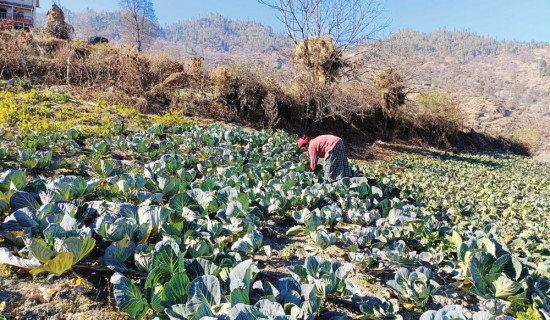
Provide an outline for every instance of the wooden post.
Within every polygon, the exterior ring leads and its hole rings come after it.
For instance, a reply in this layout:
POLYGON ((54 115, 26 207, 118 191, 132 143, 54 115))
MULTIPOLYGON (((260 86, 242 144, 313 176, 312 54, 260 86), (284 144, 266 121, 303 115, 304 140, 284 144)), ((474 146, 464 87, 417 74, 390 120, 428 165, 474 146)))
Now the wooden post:
POLYGON ((71 52, 67 58, 66 76, 66 85, 70 85, 70 65, 71 65, 70 61, 72 54, 71 52))

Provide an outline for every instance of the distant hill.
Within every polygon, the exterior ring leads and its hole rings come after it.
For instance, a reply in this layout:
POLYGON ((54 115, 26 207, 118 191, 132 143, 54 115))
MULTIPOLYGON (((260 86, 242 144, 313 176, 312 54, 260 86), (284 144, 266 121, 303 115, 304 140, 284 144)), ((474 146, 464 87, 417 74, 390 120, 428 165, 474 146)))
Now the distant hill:
MULTIPOLYGON (((76 37, 84 40, 95 35, 100 35, 112 40, 121 40, 120 27, 122 23, 121 13, 120 11, 110 12, 98 12, 91 10, 86 10, 79 12, 72 12, 65 8, 63 8, 67 23, 71 24, 74 28, 76 37)), ((46 20, 46 15, 43 13, 37 13, 37 25, 42 26, 46 20)))
POLYGON ((445 53, 453 56, 457 58, 467 59, 472 57, 494 55, 506 53, 518 53, 525 50, 547 48, 550 44, 542 42, 532 42, 528 43, 513 41, 499 41, 493 38, 480 36, 466 31, 447 31, 443 29, 430 33, 422 33, 406 29, 398 32, 389 39, 392 46, 396 53, 405 56, 414 53, 445 53))
MULTIPOLYGON (((233 61, 253 61, 269 65, 278 70, 284 63, 284 50, 290 47, 291 42, 286 36, 275 33, 270 28, 252 21, 235 21, 217 14, 213 14, 205 17, 182 21, 159 29, 159 37, 151 47, 156 50, 170 52, 177 56, 183 57, 193 55, 200 55, 205 57, 209 62, 218 63, 233 61)), ((75 28, 75 37, 84 40, 94 35, 104 36, 113 41, 124 41, 120 28, 122 21, 121 12, 97 12, 90 10, 74 13, 64 8, 67 22, 75 28)), ((38 14, 38 25, 42 25, 45 21, 45 14, 38 14)))
POLYGON ((453 32, 442 30, 431 33, 421 33, 409 30, 403 30, 388 38, 368 45, 367 58, 376 61, 379 68, 392 66, 398 69, 405 79, 411 92, 409 96, 412 100, 417 93, 430 93, 441 91, 448 93, 459 106, 465 117, 464 125, 477 131, 503 135, 527 141, 532 145, 541 159, 550 160, 550 53, 550 44, 542 42, 525 43, 513 41, 500 41, 466 32, 453 32))
POLYGON ((287 56, 284 52, 292 45, 288 37, 273 32, 270 28, 251 21, 235 21, 218 14, 200 18, 184 21, 161 28, 161 39, 155 45, 182 57, 196 55, 205 57, 206 61, 215 64, 223 64, 235 62, 246 63, 253 63, 266 66, 270 69, 278 70, 287 66, 287 56))
POLYGON ((256 51, 275 50, 279 50, 290 45, 288 37, 273 32, 270 27, 265 27, 257 23, 249 21, 235 21, 217 14, 201 18, 184 21, 162 28, 163 38, 178 45, 207 47, 211 49, 220 51, 231 52, 242 49, 251 49, 256 51))

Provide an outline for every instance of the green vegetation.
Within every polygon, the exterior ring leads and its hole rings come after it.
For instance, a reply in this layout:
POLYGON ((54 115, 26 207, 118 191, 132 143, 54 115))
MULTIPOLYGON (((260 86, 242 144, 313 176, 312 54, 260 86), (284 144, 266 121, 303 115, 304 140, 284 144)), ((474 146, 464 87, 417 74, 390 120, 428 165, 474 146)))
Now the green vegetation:
POLYGON ((421 308, 425 307, 431 296, 440 286, 437 282, 431 280, 431 273, 430 269, 421 267, 412 272, 406 268, 400 268, 395 275, 395 280, 390 280, 387 284, 403 301, 410 302, 421 308))
POLYGON ((517 315, 519 320, 542 320, 544 319, 536 309, 530 308, 525 312, 521 312, 517 315))
POLYGON ((515 129, 511 134, 511 138, 514 142, 525 145, 531 150, 536 150, 542 144, 543 136, 543 132, 537 127, 533 125, 528 125, 515 129))
POLYGON ((280 255, 283 260, 289 260, 295 257, 296 252, 299 247, 297 244, 293 243, 286 245, 281 251, 280 255))
POLYGON ((449 305, 444 307, 437 311, 429 311, 423 314, 420 318, 422 320, 457 319, 455 320, 485 319, 488 320, 495 319, 504 313, 500 311, 502 310, 495 311, 495 308, 490 311, 486 308, 474 313, 473 315, 466 315, 463 311, 463 307, 458 305, 449 305))
MULTIPOLYGON (((550 204, 549 165, 512 155, 449 155, 421 150, 417 154, 395 157, 393 161, 351 166, 354 176, 337 181, 325 181, 320 173, 307 172, 303 152, 296 147, 296 137, 281 131, 246 131, 241 128, 200 127, 177 115, 145 116, 126 106, 110 106, 103 102, 77 109, 69 96, 31 91, 24 93, 2 93, 5 117, 4 128, 13 132, 0 140, 0 158, 4 171, 0 176, 0 208, 4 215, 0 227, 0 262, 36 274, 63 275, 82 267, 113 271, 111 281, 117 308, 137 319, 152 317, 182 319, 223 316, 233 319, 308 319, 346 315, 330 312, 331 302, 345 301, 353 306, 359 292, 353 276, 373 270, 395 273, 394 279, 383 283, 398 297, 399 301, 371 297, 354 309, 367 317, 400 320, 402 310, 420 313, 429 308, 441 286, 463 290, 480 303, 467 312, 457 305, 423 313, 422 319, 443 318, 470 319, 464 315, 476 310, 475 319, 492 319, 505 313, 526 318, 550 311, 550 239, 547 232, 550 204), (302 262, 283 268, 289 277, 268 278, 255 260, 262 253, 264 237, 273 237, 270 220, 276 218, 296 223, 284 230, 288 238, 318 246, 323 253, 338 246, 344 260, 324 259, 311 252, 302 262), (111 114, 109 130, 87 113, 111 114), (11 104, 25 105, 25 110, 13 118, 9 117, 11 104), (68 118, 79 119, 80 127, 63 128, 68 118), (31 126, 45 122, 40 132, 30 130, 31 126), (44 119, 30 117, 40 111, 44 119)), ((279 258, 293 259, 299 244, 285 246, 279 258)))
POLYGON ((463 125, 463 117, 457 104, 452 101, 446 93, 437 91, 429 94, 421 94, 416 98, 419 108, 418 113, 416 116, 420 124, 432 123, 434 127, 438 127, 442 132, 455 132, 462 129, 463 125))
POLYGON ((550 174, 550 165, 514 155, 494 154, 471 154, 451 155, 419 150, 418 154, 412 154, 398 157, 390 162, 379 162, 369 168, 373 175, 383 172, 393 181, 393 186, 400 188, 400 197, 423 203, 433 213, 445 212, 454 223, 469 230, 488 230, 504 244, 528 260, 538 261, 549 254, 548 248, 550 237, 544 230, 549 227, 548 220, 550 209, 550 184, 548 178, 550 174))
POLYGON ((176 111, 170 111, 160 115, 142 115, 136 109, 122 105, 109 105, 104 101, 98 101, 96 105, 80 105, 76 102, 71 102, 70 95, 55 93, 45 93, 32 89, 30 91, 17 93, 0 90, 0 128, 8 131, 13 134, 32 135, 34 131, 44 135, 68 130, 74 127, 78 127, 84 135, 94 136, 99 135, 105 135, 109 133, 117 133, 124 128, 129 127, 134 130, 155 124, 162 124, 168 126, 181 125, 191 123, 176 111))
POLYGON ((398 314, 399 308, 398 299, 392 299, 388 301, 384 299, 375 297, 368 299, 368 301, 360 306, 360 310, 370 319, 395 320, 403 320, 402 316, 398 314))

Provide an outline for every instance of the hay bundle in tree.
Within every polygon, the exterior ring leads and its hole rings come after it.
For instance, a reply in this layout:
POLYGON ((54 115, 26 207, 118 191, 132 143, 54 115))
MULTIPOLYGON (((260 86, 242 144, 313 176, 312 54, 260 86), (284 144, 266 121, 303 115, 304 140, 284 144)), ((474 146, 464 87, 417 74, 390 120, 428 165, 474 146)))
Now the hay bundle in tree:
POLYGON ((220 97, 226 99, 233 93, 235 92, 234 83, 231 73, 228 67, 224 66, 218 66, 212 73, 213 89, 215 97, 220 97))
POLYGON ((373 79, 373 85, 380 90, 380 102, 383 114, 385 118, 392 120, 395 118, 395 114, 399 107, 405 103, 404 85, 401 76, 392 68, 381 70, 373 79))
POLYGON ((383 123, 384 133, 388 129, 388 125, 391 125, 394 121, 397 115, 400 106, 404 105, 406 96, 404 92, 404 85, 401 77, 392 67, 384 70, 380 70, 378 74, 374 76, 373 81, 374 86, 379 89, 380 95, 380 103, 383 119, 383 123))
POLYGON ((312 37, 301 40, 296 48, 295 55, 296 60, 300 62, 305 67, 316 72, 318 81, 321 83, 328 81, 332 81, 336 77, 337 71, 343 67, 343 63, 339 52, 338 52, 331 36, 327 35, 328 36, 316 37, 312 37))
POLYGON ((52 36, 59 39, 70 39, 74 31, 73 27, 65 22, 65 18, 64 13, 59 6, 53 5, 51 9, 48 11, 45 29, 46 32, 52 36))

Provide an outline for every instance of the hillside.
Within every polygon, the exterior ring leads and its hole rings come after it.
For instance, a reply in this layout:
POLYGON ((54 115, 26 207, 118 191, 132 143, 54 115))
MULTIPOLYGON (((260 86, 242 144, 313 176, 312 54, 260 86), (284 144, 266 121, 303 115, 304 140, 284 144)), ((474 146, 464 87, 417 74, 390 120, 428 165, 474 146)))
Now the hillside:
POLYGON ((260 65, 265 65, 275 71, 287 66, 287 56, 284 50, 290 46, 290 42, 287 37, 275 33, 269 28, 252 21, 236 21, 217 14, 200 18, 189 20, 166 26, 161 29, 161 37, 155 41, 155 47, 161 47, 181 58, 198 55, 204 57, 209 64, 228 64, 236 62, 243 62, 260 65))
POLYGON ((540 159, 550 159, 550 129, 547 125, 550 121, 550 73, 547 65, 550 60, 550 43, 524 43, 509 41, 499 41, 465 32, 451 32, 443 30, 426 34, 404 30, 387 39, 370 44, 368 55, 381 57, 382 65, 396 67, 403 75, 411 92, 409 98, 413 99, 419 93, 432 93, 441 91, 448 93, 459 106, 464 116, 464 126, 482 132, 511 137, 528 143, 540 159))
POLYGON ((231 52, 237 51, 243 49, 252 49, 257 51, 274 50, 279 50, 290 45, 289 39, 282 35, 273 33, 272 29, 251 21, 235 21, 217 14, 201 18, 184 21, 162 28, 163 38, 178 45, 193 47, 200 47, 218 51, 231 52))
MULTIPOLYGON (((287 37, 273 32, 271 28, 252 21, 235 21, 217 14, 213 14, 205 17, 188 20, 165 26, 159 27, 158 36, 149 47, 157 51, 170 52, 174 57, 183 58, 198 55, 203 56, 206 61, 215 64, 240 61, 269 65, 272 69, 280 69, 286 62, 286 56, 283 51, 291 45, 287 37)), ((64 9, 67 22, 75 28, 75 38, 85 40, 95 35, 100 35, 116 42, 127 42, 120 27, 123 25, 121 11, 109 12, 98 12, 91 10, 87 10, 80 12, 74 12, 64 9)), ((45 21, 45 14, 38 14, 38 25, 43 25, 45 21)))
MULTIPOLYGON (((74 27, 76 38, 85 40, 94 35, 100 35, 112 40, 116 41, 121 39, 120 27, 122 23, 122 19, 120 11, 112 12, 98 12, 91 10, 85 10, 81 12, 72 12, 64 7, 63 9, 67 23, 68 23, 74 27)), ((37 15, 37 25, 42 26, 45 24, 46 19, 46 15, 39 12, 37 15)))

